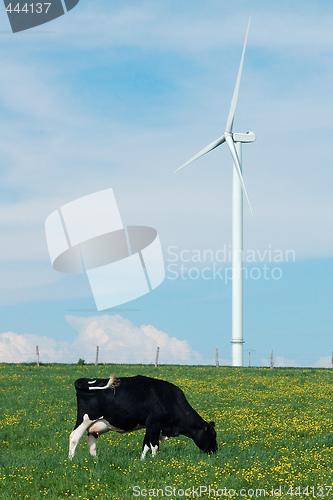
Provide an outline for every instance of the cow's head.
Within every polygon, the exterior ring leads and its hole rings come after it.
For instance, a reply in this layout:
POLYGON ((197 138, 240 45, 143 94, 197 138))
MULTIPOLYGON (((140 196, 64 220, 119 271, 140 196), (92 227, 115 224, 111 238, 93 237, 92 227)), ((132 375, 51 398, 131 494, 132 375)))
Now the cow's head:
POLYGON ((217 446, 215 426, 215 422, 208 422, 210 423, 205 423, 204 427, 198 431, 194 439, 195 444, 203 451, 208 454, 216 453, 218 447, 217 446))

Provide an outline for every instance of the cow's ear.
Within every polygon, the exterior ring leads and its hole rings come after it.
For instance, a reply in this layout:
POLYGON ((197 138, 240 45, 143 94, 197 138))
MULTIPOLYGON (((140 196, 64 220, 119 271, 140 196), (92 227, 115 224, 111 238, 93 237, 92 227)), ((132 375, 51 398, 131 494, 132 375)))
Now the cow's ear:
POLYGON ((209 424, 211 426, 214 428, 215 428, 215 422, 214 421, 210 421, 209 424))

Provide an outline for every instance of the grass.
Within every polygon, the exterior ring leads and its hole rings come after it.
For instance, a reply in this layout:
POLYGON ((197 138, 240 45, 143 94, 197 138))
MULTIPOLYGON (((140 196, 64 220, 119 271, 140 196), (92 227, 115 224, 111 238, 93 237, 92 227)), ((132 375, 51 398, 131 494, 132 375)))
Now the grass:
POLYGON ((332 371, 316 369, 283 369, 211 367, 99 365, 56 365, 0 364, 1 411, 0 416, 0 499, 22 498, 31 499, 105 499, 114 500, 168 498, 256 498, 260 496, 289 499, 333 498, 332 478, 333 422, 332 371), (120 376, 142 374, 169 380, 182 388, 192 406, 206 419, 216 421, 219 449, 216 455, 208 456, 201 452, 192 441, 184 437, 174 438, 162 443, 158 454, 153 460, 149 454, 142 462, 140 456, 144 430, 124 435, 109 433, 98 439, 98 458, 90 457, 83 438, 78 446, 73 462, 68 461, 68 438, 76 419, 76 400, 73 382, 78 377, 107 377, 113 372, 120 376))

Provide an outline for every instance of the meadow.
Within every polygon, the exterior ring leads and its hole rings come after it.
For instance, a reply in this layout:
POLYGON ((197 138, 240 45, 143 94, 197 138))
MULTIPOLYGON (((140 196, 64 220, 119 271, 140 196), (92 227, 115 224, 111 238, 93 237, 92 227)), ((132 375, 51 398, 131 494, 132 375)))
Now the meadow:
POLYGON ((107 499, 114 500, 168 498, 256 498, 261 497, 290 499, 333 498, 332 460, 333 442, 333 406, 332 371, 321 369, 281 369, 186 366, 92 365, 59 365, 0 364, 1 411, 0 416, 0 499, 22 498, 27 499, 107 499), (76 399, 73 381, 79 377, 107 377, 112 373, 121 376, 141 374, 169 380, 183 389, 191 405, 206 419, 215 421, 219 448, 217 455, 206 456, 186 437, 173 438, 161 443, 160 450, 154 460, 149 453, 144 461, 140 460, 140 455, 144 430, 122 435, 111 433, 103 435, 98 441, 98 458, 90 457, 84 438, 80 442, 73 461, 68 460, 68 437, 74 426, 76 418, 76 399))

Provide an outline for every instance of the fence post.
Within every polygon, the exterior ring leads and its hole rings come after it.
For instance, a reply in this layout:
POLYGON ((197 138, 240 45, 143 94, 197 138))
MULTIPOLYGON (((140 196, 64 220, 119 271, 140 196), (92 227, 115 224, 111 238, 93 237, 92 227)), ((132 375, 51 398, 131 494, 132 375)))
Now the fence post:
POLYGON ((98 365, 99 349, 99 346, 96 347, 96 352, 95 365, 98 365))
POLYGON ((156 352, 155 365, 155 369, 158 365, 159 352, 160 348, 158 346, 156 352))
POLYGON ((219 361, 218 348, 216 348, 215 356, 215 360, 216 368, 220 367, 219 366, 219 361))
POLYGON ((37 363, 37 367, 39 367, 39 348, 40 347, 36 346, 36 351, 37 363))

